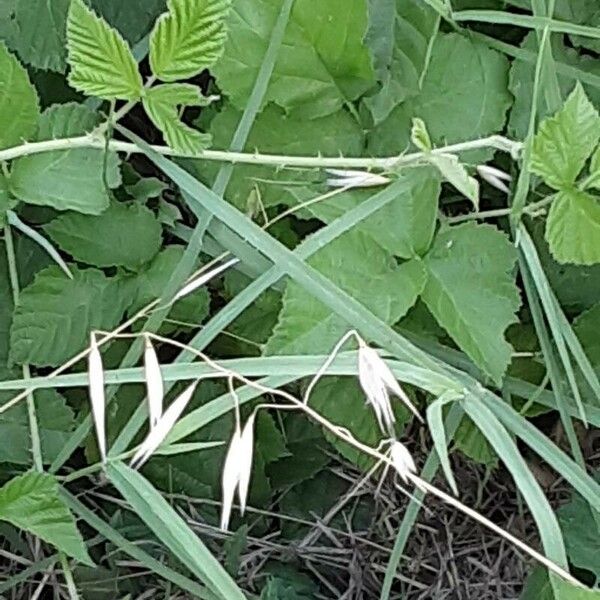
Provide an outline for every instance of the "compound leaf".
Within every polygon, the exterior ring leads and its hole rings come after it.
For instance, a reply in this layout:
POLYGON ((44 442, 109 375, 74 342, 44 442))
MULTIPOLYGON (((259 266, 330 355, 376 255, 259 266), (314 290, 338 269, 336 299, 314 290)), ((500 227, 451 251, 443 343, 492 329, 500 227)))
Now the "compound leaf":
POLYGON ((75 89, 88 95, 109 99, 137 100, 142 94, 143 83, 135 60, 128 45, 119 32, 109 26, 103 18, 99 17, 80 0, 72 0, 67 19, 67 39, 68 61, 71 68, 69 82, 75 89))

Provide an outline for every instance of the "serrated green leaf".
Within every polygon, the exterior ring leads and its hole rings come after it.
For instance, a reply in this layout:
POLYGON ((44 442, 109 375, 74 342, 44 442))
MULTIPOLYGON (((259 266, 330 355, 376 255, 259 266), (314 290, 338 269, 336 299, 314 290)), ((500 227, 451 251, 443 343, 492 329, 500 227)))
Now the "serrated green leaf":
POLYGON ((369 26, 364 40, 372 55, 373 65, 381 84, 381 89, 374 95, 366 98, 364 102, 371 114, 375 125, 383 121, 398 104, 419 92, 422 78, 427 68, 430 46, 437 30, 439 18, 436 12, 424 2, 413 0, 369 0, 369 26))
POLYGON ((6 521, 39 537, 72 557, 89 566, 93 566, 80 533, 77 529, 74 517, 59 497, 59 486, 55 478, 48 474, 30 472, 12 479, 0 489, 0 519, 6 521))
MULTIPOLYGON (((411 182, 411 188, 397 198, 388 205, 357 225, 356 229, 369 236, 381 247, 397 256, 408 259, 423 255, 429 248, 433 238, 438 211, 438 201, 440 193, 440 179, 432 168, 424 167, 409 170, 401 176, 411 182)), ((316 217, 328 224, 372 196, 372 191, 364 190, 357 190, 339 194, 327 200, 310 205, 306 210, 308 214, 316 217)))
POLYGON ((460 161, 457 156, 449 154, 432 154, 427 157, 427 161, 436 167, 444 178, 457 190, 472 202, 475 208, 479 209, 479 185, 478 181, 469 175, 465 167, 460 161))
MULTIPOLYGON (((515 139, 524 139, 528 131, 533 93, 535 61, 530 62, 516 58, 511 65, 509 80, 509 88, 514 97, 514 103, 510 113, 508 132, 515 139)), ((551 36, 551 47, 554 60, 568 66, 600 77, 600 62, 593 57, 578 54, 573 48, 566 47, 562 40, 562 36, 551 36)), ((538 40, 535 31, 526 36, 521 45, 522 50, 537 54, 538 46, 538 40)), ((573 86, 573 78, 563 75, 557 71, 559 87, 563 97, 567 97, 573 86)), ((538 97, 538 104, 536 113, 540 119, 550 115, 543 92, 538 97)), ((600 103, 600 88, 584 84, 584 89, 596 106, 600 103)))
MULTIPOLYGON (((369 151, 375 155, 386 155, 404 152, 410 141, 410 132, 412 119, 419 116, 426 124, 432 140, 436 146, 487 136, 503 129, 506 112, 511 103, 511 97, 507 90, 508 62, 504 56, 480 43, 455 33, 437 35, 432 48, 430 61, 419 94, 401 104, 379 126, 374 128, 369 138, 369 151)), ((483 153, 477 151, 475 155, 479 160, 483 153)))
POLYGON ((513 271, 516 259, 516 251, 506 236, 493 226, 468 223, 440 231, 424 261, 429 274, 422 297, 431 312, 463 351, 484 371, 499 383, 510 361, 512 348, 505 340, 504 333, 508 326, 516 320, 515 314, 520 305, 520 299, 513 271))
POLYGON ((144 206, 136 204, 127 205, 122 203, 113 202, 100 216, 91 216, 72 213, 60 216, 44 227, 45 231, 58 246, 78 261, 99 267, 121 266, 135 271, 153 258, 160 249, 162 236, 160 224, 152 212, 144 206))
POLYGON ((135 60, 128 45, 119 33, 108 25, 105 20, 99 17, 84 4, 83 0, 71 0, 67 23, 67 40, 68 60, 71 70, 69 81, 74 88, 85 94, 107 99, 135 100, 141 97, 143 89, 143 83, 135 60))
MULTIPOLYGON (((390 255, 360 231, 349 231, 309 258, 309 264, 366 306, 381 319, 391 324, 399 320, 412 306, 423 289, 426 277, 423 264, 418 258, 397 266, 390 255)), ((352 326, 315 299, 298 284, 290 282, 285 291, 279 321, 265 347, 266 354, 302 354, 327 353, 352 326)))
POLYGON ((54 71, 64 72, 66 65, 66 19, 70 4, 70 0, 17 0, 15 10, 15 19, 19 34, 18 38, 17 49, 19 56, 24 62, 40 69, 48 69, 54 71))
POLYGON ((592 156, 590 167, 590 176, 585 180, 586 189, 591 188, 596 189, 600 189, 600 147, 598 147, 592 156))
MULTIPOLYGON (((360 155, 363 146, 364 136, 359 124, 345 111, 339 111, 326 117, 309 120, 289 116, 277 106, 269 105, 256 118, 245 146, 245 151, 250 152, 257 150, 263 153, 316 156, 320 153, 328 156, 347 155, 360 155)), ((242 210, 246 212, 248 197, 255 186, 259 189, 261 201, 265 207, 287 203, 297 204, 296 190, 298 185, 312 185, 317 177, 313 171, 237 165, 227 188, 226 199, 242 210)), ((227 150, 242 114, 228 104, 212 121, 210 127, 214 148, 227 150)), ((197 168, 200 176, 212 180, 218 171, 218 166, 209 164, 204 161, 199 163, 197 168)))
POLYGON ((471 419, 465 416, 462 420, 454 435, 453 440, 456 447, 466 456, 476 462, 482 464, 492 467, 497 465, 498 456, 497 455, 481 431, 476 426, 471 419))
POLYGON ((189 84, 166 84, 153 87, 148 91, 143 100, 143 105, 149 117, 156 127, 161 130, 169 146, 177 152, 192 155, 198 154, 210 144, 211 136, 200 132, 190 127, 181 121, 179 117, 180 111, 183 107, 192 106, 205 106, 207 101, 196 86, 189 84))
MULTIPOLYGON (((75 420, 73 411, 66 403, 65 399, 54 390, 40 390, 35 392, 36 416, 38 423, 42 454, 44 463, 49 464, 53 461, 62 449, 75 427, 75 420)), ((31 454, 29 446, 30 433, 27 409, 25 403, 20 403, 9 411, 0 415, 0 437, 3 441, 0 451, 0 462, 8 462, 16 464, 31 465, 31 454)))
POLYGON ((19 304, 16 308, 11 328, 11 360, 17 363, 29 363, 40 366, 58 366, 87 346, 91 329, 110 329, 118 324, 129 301, 122 289, 120 280, 106 277, 102 272, 93 269, 83 270, 70 266, 74 279, 69 279, 58 267, 52 266, 38 273, 33 283, 22 290, 19 304))
MULTIPOLYGON (((366 0, 296 0, 292 12, 263 103, 275 102, 288 111, 293 110, 299 117, 314 118, 337 112, 348 101, 355 100, 372 85, 373 77, 369 54, 363 40, 367 25, 366 0)), ((234 0, 227 22, 229 33, 223 55, 213 68, 219 86, 239 111, 244 109, 270 39, 272 28, 281 8, 281 0, 260 0, 250 3, 246 0, 234 0)))
POLYGON ((0 41, 0 149, 15 146, 30 138, 35 132, 40 114, 37 93, 30 81, 27 72, 13 55, 9 53, 5 45, 0 41))
POLYGON ((534 139, 530 168, 532 172, 542 177, 547 184, 558 190, 570 188, 573 184, 600 140, 600 116, 586 95, 581 85, 577 85, 559 112, 542 122, 534 139))
MULTIPOLYGON (((22 157, 14 161, 9 182, 11 191, 15 196, 26 203, 52 207, 58 210, 73 210, 87 214, 98 215, 109 206, 109 201, 104 179, 110 188, 116 188, 121 184, 120 161, 115 152, 109 152, 106 162, 106 173, 104 178, 104 154, 102 150, 86 148, 36 154, 22 157)), ((98 124, 98 115, 87 107, 76 104, 53 105, 44 112, 39 123, 38 141, 86 134, 98 124)))
POLYGON ((190 78, 213 65, 222 53, 226 35, 225 21, 229 11, 231 0, 168 0, 168 12, 162 15, 157 21, 150 38, 150 62, 153 73, 161 80, 171 82, 190 78))
POLYGON ((547 219, 545 236, 552 254, 556 261, 560 263, 572 263, 582 265, 591 265, 600 262, 600 205, 598 199, 584 192, 572 190, 561 192, 555 196, 547 219))

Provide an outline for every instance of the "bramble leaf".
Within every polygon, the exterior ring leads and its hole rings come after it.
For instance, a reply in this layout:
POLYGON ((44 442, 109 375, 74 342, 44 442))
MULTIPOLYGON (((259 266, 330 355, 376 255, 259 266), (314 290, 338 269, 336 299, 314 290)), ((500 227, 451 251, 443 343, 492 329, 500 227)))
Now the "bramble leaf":
POLYGON ((591 265, 600 262, 600 204, 597 198, 586 193, 575 190, 567 190, 557 194, 554 199, 547 219, 545 236, 552 254, 556 261, 560 263, 572 263, 582 265, 591 265))
POLYGON ((106 277, 102 272, 93 269, 81 270, 70 264, 73 279, 69 279, 57 266, 51 266, 38 273, 33 283, 22 290, 19 303, 14 313, 11 329, 11 360, 20 364, 25 362, 40 366, 58 366, 88 345, 90 330, 97 329, 107 330, 118 324, 129 302, 129 296, 125 294, 120 279, 106 277))
MULTIPOLYGON (((438 146, 483 137, 499 131, 504 127, 506 112, 511 103, 511 97, 507 89, 508 62, 504 56, 480 43, 455 33, 437 35, 432 47, 430 60, 419 94, 406 100, 391 112, 388 118, 372 130, 369 140, 369 151, 375 155, 388 155, 404 152, 409 144, 412 118, 419 117, 426 124, 433 143, 438 146)), ((479 160, 486 152, 474 151, 460 158, 475 154, 479 160)))
POLYGON ((198 154, 210 144, 211 136, 200 132, 183 123, 179 117, 179 112, 183 107, 192 106, 205 106, 210 100, 204 97, 196 86, 189 84, 165 84, 156 86, 149 90, 143 100, 143 106, 154 125, 162 132, 169 146, 177 152, 192 155, 198 154))
MULTIPOLYGON (((369 308, 376 316, 390 324, 397 322, 412 306, 423 289, 426 275, 422 261, 414 259, 398 266, 390 255, 363 233, 358 231, 351 231, 339 237, 309 259, 308 263, 349 294, 369 308)), ((315 299, 298 284, 289 282, 285 291, 279 321, 265 347, 266 354, 313 354, 321 352, 327 353, 352 325, 315 299)))
MULTIPOLYGON (((363 42, 367 24, 366 0, 296 0, 264 99, 264 104, 275 102, 287 111, 292 111, 299 117, 314 118, 337 112, 345 103, 356 99, 372 85, 373 77, 369 54, 363 42)), ((212 69, 220 87, 237 109, 244 110, 270 39, 273 25, 281 9, 280 0, 257 0, 251 3, 246 0, 234 0, 227 22, 229 34, 222 57, 212 69)))
MULTIPOLYGON (((438 200, 440 192, 440 180, 432 168, 425 167, 408 170, 403 176, 411 185, 410 189, 396 198, 391 203, 356 225, 355 229, 369 236, 380 246, 394 255, 407 259, 423 255, 429 248, 433 238, 438 211, 438 200)), ((357 190, 345 192, 329 199, 309 205, 305 211, 326 223, 331 222, 362 202, 367 201, 373 194, 373 190, 357 190)))
POLYGON ((6 521, 39 537, 82 563, 93 566, 80 533, 77 529, 74 517, 59 497, 59 485, 54 477, 45 473, 30 472, 14 478, 0 488, 0 520, 6 521))
POLYGON ((373 66, 381 83, 381 88, 375 95, 365 98, 365 104, 371 113, 375 126, 382 122, 397 105, 408 98, 419 93, 422 79, 427 69, 430 47, 438 27, 439 18, 436 12, 424 2, 416 0, 370 0, 369 5, 369 23, 365 41, 372 55, 373 66))
MULTIPOLYGON (((24 156, 14 161, 10 179, 10 191, 19 199, 30 204, 50 206, 58 210, 73 210, 87 214, 99 214, 109 206, 109 200, 104 180, 112 189, 121 184, 120 161, 115 152, 109 152, 106 158, 106 172, 104 178, 104 153, 101 149, 84 148, 49 152, 24 156)), ((38 141, 84 134, 93 129, 98 124, 98 115, 83 105, 75 104, 65 104, 51 106, 43 114, 40 120, 38 135, 38 141)))
POLYGON ((30 81, 27 72, 18 61, 13 54, 9 53, 5 45, 0 40, 0 149, 18 145, 32 136, 35 132, 40 114, 37 93, 30 81))
POLYGON ((113 202, 108 209, 98 216, 94 216, 71 213, 60 216, 45 226, 45 231, 58 246, 78 261, 99 267, 121 266, 133 270, 140 268, 143 264, 151 260, 161 247, 161 227, 151 210, 142 205, 113 202))
POLYGON ((533 173, 541 176, 548 185, 558 190, 568 189, 573 185, 588 159, 600 140, 600 116, 586 95, 581 85, 577 84, 560 111, 542 122, 534 139, 530 168, 533 173))
POLYGON ((172 82, 193 77, 203 70, 212 66, 221 55, 226 36, 225 22, 230 6, 231 0, 168 0, 168 12, 160 16, 152 32, 150 40, 150 65, 155 76, 164 81, 172 82))
POLYGON ((466 224, 443 229, 439 232, 430 251, 423 260, 428 272, 428 279, 422 297, 431 312, 463 351, 485 372, 496 382, 500 382, 511 358, 512 348, 503 336, 507 327, 516 320, 515 314, 520 305, 520 299, 513 272, 516 259, 516 251, 506 236, 494 227, 487 225, 466 224))
POLYGON ((128 45, 119 32, 109 26, 103 18, 99 17, 80 0, 71 0, 67 23, 67 39, 68 61, 71 68, 69 82, 75 89, 88 95, 109 99, 135 100, 141 97, 143 89, 143 83, 135 60, 128 45))

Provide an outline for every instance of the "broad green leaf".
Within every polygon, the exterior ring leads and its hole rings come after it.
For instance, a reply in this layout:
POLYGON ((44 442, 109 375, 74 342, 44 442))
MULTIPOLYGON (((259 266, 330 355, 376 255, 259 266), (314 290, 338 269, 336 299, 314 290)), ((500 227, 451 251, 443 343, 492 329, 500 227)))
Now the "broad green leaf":
POLYGON ((600 590, 594 590, 574 585, 559 578, 555 577, 553 586, 554 590, 554 600, 600 600, 600 590))
POLYGON ((40 69, 48 69, 54 71, 64 72, 66 65, 66 19, 70 4, 70 0, 17 0, 15 10, 15 19, 19 34, 16 48, 20 58, 26 63, 40 69))
POLYGON ((591 160, 590 169, 590 176, 586 182, 588 188, 600 189, 600 145, 594 153, 591 160))
POLYGON ((510 361, 512 348, 505 340, 504 333, 508 326, 517 320, 515 314, 520 305, 520 299, 513 271, 516 259, 515 249, 505 235, 492 226, 469 223, 444 229, 439 232, 430 251, 424 260, 429 276, 422 297, 431 312, 463 351, 486 373, 499 384, 510 361))
MULTIPOLYGON (((345 103, 356 99, 372 85, 373 77, 368 51, 363 42, 367 26, 366 0, 295 0, 292 12, 263 103, 275 102, 288 111, 294 110, 298 116, 314 118, 337 112, 345 103)), ((271 35, 273 25, 280 11, 281 0, 257 0, 251 3, 246 0, 234 0, 227 22, 229 33, 223 55, 212 70, 216 76, 219 86, 238 110, 243 110, 254 83, 271 35)))
POLYGON ((597 334, 600 324, 600 303, 598 303, 577 317, 574 323, 574 329, 584 348, 586 354, 592 363, 597 369, 600 368, 600 338, 597 334))
POLYGON ((72 557, 89 566, 93 566, 80 533, 77 529, 74 517, 59 497, 59 485, 54 477, 47 474, 30 472, 12 479, 0 489, 0 519, 8 522, 19 528, 32 533, 72 557))
POLYGON ((478 463, 494 468, 497 464, 498 457, 481 431, 476 426, 471 419, 465 416, 461 422, 453 437, 453 441, 457 449, 470 459, 478 463))
POLYGON ((202 133, 190 127, 181 121, 179 117, 182 108, 190 106, 205 106, 207 101, 202 95, 198 87, 190 84, 166 84, 153 87, 148 91, 143 100, 143 104, 147 114, 156 127, 162 132, 169 146, 177 152, 192 155, 198 154, 210 144, 210 136, 202 133))
POLYGON ((143 264, 151 260, 160 249, 162 236, 160 224, 151 211, 143 205, 113 202, 106 211, 97 216, 84 215, 76 213, 69 213, 58 217, 45 226, 44 230, 59 247, 78 261, 99 267, 121 266, 133 270, 140 268, 143 264))
POLYGON ((586 193, 574 190, 567 190, 557 194, 554 199, 547 219, 545 236, 552 254, 556 261, 560 263, 572 263, 582 265, 591 265, 600 262, 600 204, 597 198, 586 193))
MULTIPOLYGON (((425 274, 423 263, 417 258, 398 266, 389 254, 361 232, 351 231, 338 238, 312 256, 308 263, 368 308, 381 319, 390 324, 397 322, 413 305, 425 285, 425 274)), ((327 353, 352 325, 315 299, 296 283, 289 282, 285 291, 279 321, 265 347, 266 354, 312 354, 322 352, 327 353)))
POLYGON ((600 117, 579 83, 568 98, 561 110, 552 117, 542 122, 534 139, 531 161, 531 171, 542 177, 547 184, 558 190, 570 188, 573 184, 600 140, 600 117))
MULTIPOLYGON (((382 248, 400 257, 408 259, 423 255, 429 248, 433 238, 438 211, 438 200, 440 192, 440 180, 433 169, 426 167, 408 170, 401 176, 411 183, 411 188, 400 195, 388 205, 357 225, 356 229, 369 236, 382 248)), ((315 203, 306 208, 306 212, 328 224, 359 204, 368 200, 373 195, 371 190, 344 192, 325 201, 315 203)))
POLYGON ((166 8, 166 0, 144 0, 140 2, 116 0, 90 0, 89 5, 112 26, 119 30, 125 39, 134 44, 149 32, 156 18, 166 8))
MULTIPOLYGON (((45 464, 50 464, 57 456, 75 428, 75 420, 73 411, 67 404, 64 398, 55 391, 50 389, 36 391, 34 396, 43 458, 45 464)), ((0 415, 0 437, 3 441, 0 451, 0 462, 6 462, 24 465, 30 465, 31 461, 29 420, 25 403, 21 403, 0 415)))
MULTIPOLYGON (((106 172, 104 178, 104 152, 98 149, 73 149, 25 156, 14 161, 10 179, 11 192, 18 198, 26 203, 52 207, 58 210, 73 210, 87 214, 97 215, 108 207, 109 199, 104 179, 111 189, 117 187, 121 184, 120 161, 116 153, 110 151, 106 159, 106 172)), ((41 117, 37 139, 43 140, 81 135, 92 130, 98 124, 98 115, 85 106, 76 104, 53 105, 45 111, 41 117)))
MULTIPOLYGON (((504 126, 506 112, 511 103, 511 97, 507 89, 508 62, 504 56, 480 43, 456 33, 437 34, 431 52, 430 62, 423 80, 420 93, 402 103, 378 126, 374 128, 369 138, 369 151, 376 155, 387 155, 404 152, 409 143, 412 118, 421 118, 426 125, 433 142, 437 146, 486 136, 501 131, 504 126)), ((484 153, 477 152, 478 157, 484 153)))
POLYGON ((125 310, 127 302, 120 280, 108 278, 101 272, 93 269, 81 270, 71 265, 73 279, 67 278, 58 267, 52 266, 40 272, 32 284, 22 290, 19 304, 16 308, 11 328, 11 359, 17 363, 29 363, 40 366, 58 366, 88 345, 90 332, 94 329, 108 330, 118 324, 125 310))
MULTIPOLYGON (((521 46, 523 50, 531 53, 533 58, 531 62, 517 58, 512 62, 509 79, 509 88, 514 97, 514 103, 510 113, 508 132, 515 139, 524 139, 528 132, 533 92, 535 63, 538 47, 536 32, 532 32, 525 37, 521 46)), ((600 62, 592 57, 579 54, 572 48, 565 46, 560 35, 551 36, 551 44, 552 54, 555 60, 569 67, 600 76, 600 62)), ((557 72, 558 83, 563 97, 566 98, 573 88, 574 79, 557 72)), ((544 95, 540 92, 536 113, 539 118, 550 116, 544 95)), ((600 104, 600 88, 584 84, 585 91, 596 106, 600 104)))
POLYGON ((570 563, 582 569, 586 569, 594 574, 596 578, 600 578, 600 547, 599 543, 600 535, 600 513, 594 511, 581 495, 574 493, 572 500, 558 509, 557 514, 563 533, 570 563))
POLYGON ((171 82, 190 78, 213 65, 222 53, 226 35, 225 20, 229 10, 231 0, 168 0, 168 12, 162 15, 157 21, 150 38, 150 63, 153 73, 161 80, 171 82))
POLYGON ((37 93, 30 81, 27 72, 13 55, 9 53, 5 45, 0 40, 0 149, 18 145, 31 137, 36 129, 39 117, 39 109, 37 93))
POLYGON ((82 0, 71 0, 67 23, 67 39, 68 61, 71 68, 69 82, 75 89, 88 95, 109 99, 137 100, 142 94, 143 83, 135 60, 128 45, 119 33, 87 7, 82 0))
MULTIPOLYGON (((339 111, 326 117, 308 120, 288 115, 277 106, 269 105, 256 118, 245 146, 245 151, 252 152, 316 156, 320 153, 327 156, 348 155, 359 156, 363 147, 364 136, 360 127, 347 111, 339 111)), ((300 184, 309 185, 320 177, 312 170, 282 169, 237 165, 227 188, 226 199, 245 212, 250 193, 256 186, 260 193, 260 199, 265 207, 298 201, 293 193, 300 184)), ((228 104, 211 122, 210 129, 215 149, 227 150, 242 114, 228 104)), ((200 176, 212 179, 218 171, 218 166, 204 161, 198 163, 197 169, 200 176)))
POLYGON ((382 88, 375 94, 366 98, 364 102, 371 114, 375 125, 383 121, 398 104, 419 92, 422 80, 427 68, 430 49, 438 26, 439 18, 435 11, 424 2, 417 0, 369 0, 369 23, 365 41, 372 55, 373 64, 382 88))

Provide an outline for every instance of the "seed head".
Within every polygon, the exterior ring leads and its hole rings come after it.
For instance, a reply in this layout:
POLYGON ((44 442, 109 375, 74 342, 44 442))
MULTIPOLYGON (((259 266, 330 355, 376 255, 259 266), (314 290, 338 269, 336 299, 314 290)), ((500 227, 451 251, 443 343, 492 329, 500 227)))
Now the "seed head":
POLYGON ((106 444, 105 421, 105 405, 104 376, 102 359, 96 341, 95 336, 92 332, 91 339, 90 351, 88 355, 88 369, 89 389, 92 414, 95 426, 98 445, 102 463, 106 462, 106 444))
POLYGON ((404 482, 406 483, 410 474, 416 474, 416 466, 412 457, 409 451, 401 442, 394 440, 390 449, 391 460, 394 467, 404 482))
POLYGON ((336 188, 354 188, 371 187, 384 185, 392 181, 388 178, 378 174, 361 171, 347 170, 331 169, 327 169, 327 173, 335 177, 327 178, 327 185, 336 188))
POLYGON ((159 362, 155 351, 149 337, 145 337, 144 366, 147 391, 147 397, 151 429, 156 427, 162 415, 164 390, 163 382, 159 362))
POLYGON ((511 182, 512 178, 509 174, 499 169, 486 165, 479 165, 477 168, 478 174, 488 183, 492 186, 507 194, 511 193, 505 182, 511 182))

